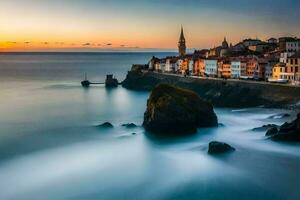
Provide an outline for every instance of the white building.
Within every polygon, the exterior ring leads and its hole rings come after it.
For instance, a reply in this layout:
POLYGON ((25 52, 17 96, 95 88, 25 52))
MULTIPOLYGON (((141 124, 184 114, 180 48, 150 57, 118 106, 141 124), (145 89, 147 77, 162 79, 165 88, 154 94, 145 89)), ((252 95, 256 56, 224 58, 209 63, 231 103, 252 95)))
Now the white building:
POLYGON ((289 52, 299 52, 300 50, 300 39, 296 39, 292 40, 288 40, 286 43, 286 51, 289 52))
POLYGON ((166 59, 161 59, 159 63, 159 69, 157 70, 164 72, 166 71, 166 59))
POLYGON ((287 59, 296 53, 294 52, 283 52, 281 53, 280 54, 280 62, 283 63, 287 63, 287 59))
POLYGON ((218 61, 214 59, 206 59, 205 62, 205 74, 209 76, 216 77, 218 74, 218 61))
POLYGON ((241 75, 241 61, 232 61, 231 64, 231 78, 239 78, 241 75))
POLYGON ((194 65, 194 61, 195 60, 191 59, 189 60, 188 61, 188 69, 190 74, 194 73, 193 72, 194 65))
POLYGON ((177 71, 178 67, 177 69, 177 62, 176 64, 177 59, 175 58, 166 58, 165 72, 173 72, 177 71))

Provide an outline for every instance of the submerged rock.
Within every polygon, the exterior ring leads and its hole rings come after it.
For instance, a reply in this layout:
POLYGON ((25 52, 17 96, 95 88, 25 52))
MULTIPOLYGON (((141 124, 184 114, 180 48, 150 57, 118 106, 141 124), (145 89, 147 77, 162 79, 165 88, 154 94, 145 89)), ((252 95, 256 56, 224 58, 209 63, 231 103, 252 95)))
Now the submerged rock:
POLYGON ((143 126, 148 130, 152 132, 164 133, 171 134, 182 134, 186 133, 195 132, 198 127, 211 127, 218 126, 218 122, 217 117, 213 109, 212 104, 200 98, 197 94, 192 91, 176 87, 166 84, 160 84, 153 89, 147 102, 147 108, 144 114, 144 119, 143 126))
POLYGON ((105 123, 98 125, 98 127, 103 128, 113 128, 113 125, 109 122, 105 122, 105 123))
POLYGON ((270 137, 270 139, 277 141, 296 142, 300 142, 300 112, 297 116, 297 118, 293 121, 289 123, 287 122, 280 126, 276 133, 274 129, 274 135, 273 133, 270 137))
POLYGON ((227 144, 222 142, 213 141, 209 143, 208 152, 210 154, 219 154, 228 152, 235 151, 235 150, 236 149, 231 146, 227 144))
POLYGON ((137 127, 137 125, 133 123, 129 123, 125 124, 122 124, 123 127, 129 128, 133 128, 137 127))

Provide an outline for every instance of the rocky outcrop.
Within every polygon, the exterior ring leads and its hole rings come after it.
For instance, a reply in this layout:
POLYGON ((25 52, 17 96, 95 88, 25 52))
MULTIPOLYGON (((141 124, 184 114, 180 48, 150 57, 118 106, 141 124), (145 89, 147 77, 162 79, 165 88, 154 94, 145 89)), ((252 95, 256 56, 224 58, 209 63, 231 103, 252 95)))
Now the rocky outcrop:
POLYGON ((106 122, 104 123, 99 125, 96 127, 103 128, 113 128, 113 126, 110 122, 106 122))
POLYGON ((278 131, 278 128, 276 127, 271 127, 273 128, 269 128, 266 133, 266 136, 271 136, 275 135, 278 131))
POLYGON ((195 132, 198 127, 207 127, 218 126, 218 122, 216 114, 214 113, 213 106, 208 102, 202 99, 195 93, 189 90, 179 88, 166 84, 160 84, 153 89, 148 100, 146 112, 145 111, 143 126, 148 130, 152 132, 171 134, 184 134, 188 133, 195 132))
POLYGON ((123 127, 129 128, 133 128, 137 127, 137 125, 133 123, 125 123, 127 124, 122 124, 123 127))
POLYGON ((118 87, 118 80, 115 78, 114 78, 112 74, 110 74, 106 76, 105 85, 105 87, 109 88, 118 87))
POLYGON ((213 141, 209 143, 208 152, 210 154, 221 154, 223 153, 235 151, 235 150, 236 149, 231 146, 227 144, 222 142, 213 141))
POLYGON ((278 126, 274 124, 266 124, 268 125, 264 125, 260 127, 253 128, 252 131, 266 131, 270 129, 276 128, 277 130, 278 126))
POLYGON ((297 116, 297 118, 293 121, 289 123, 287 123, 287 122, 282 125, 276 130, 274 129, 272 133, 273 134, 271 134, 267 132, 266 136, 271 135, 270 138, 271 139, 277 141, 296 142, 300 142, 300 112, 297 116))
POLYGON ((128 89, 137 90, 146 90, 150 91, 152 89, 158 84, 165 83, 194 91, 204 99, 210 101, 214 106, 225 107, 232 107, 237 108, 252 107, 264 105, 266 107, 277 107, 300 108, 300 104, 296 104, 300 99, 300 87, 296 87, 276 84, 266 83, 251 81, 229 80, 210 79, 202 78, 184 77, 172 74, 163 74, 134 68, 136 69, 129 71, 125 80, 123 81, 122 86, 128 89))

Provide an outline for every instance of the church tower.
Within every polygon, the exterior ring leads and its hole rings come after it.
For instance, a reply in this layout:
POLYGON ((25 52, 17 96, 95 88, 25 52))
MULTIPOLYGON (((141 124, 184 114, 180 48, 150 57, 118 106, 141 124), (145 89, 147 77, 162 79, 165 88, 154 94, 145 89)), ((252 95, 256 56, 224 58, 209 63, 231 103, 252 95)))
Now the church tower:
POLYGON ((186 45, 183 29, 182 25, 181 27, 181 32, 178 44, 179 55, 182 56, 184 56, 186 53, 186 45))

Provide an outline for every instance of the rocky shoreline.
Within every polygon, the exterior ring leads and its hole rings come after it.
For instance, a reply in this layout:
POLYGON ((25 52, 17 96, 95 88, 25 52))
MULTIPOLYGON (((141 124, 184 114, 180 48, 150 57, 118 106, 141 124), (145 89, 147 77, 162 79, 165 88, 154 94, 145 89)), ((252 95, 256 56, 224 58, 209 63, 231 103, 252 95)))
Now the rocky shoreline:
POLYGON ((165 83, 191 90, 195 92, 206 100, 211 102, 214 106, 221 107, 244 108, 261 106, 271 108, 282 108, 300 110, 300 87, 296 87, 276 84, 272 84, 256 82, 230 80, 210 79, 203 79, 170 75, 148 71, 136 68, 133 68, 127 75, 125 80, 122 82, 122 86, 128 89, 142 91, 150 91, 158 84, 165 83))

